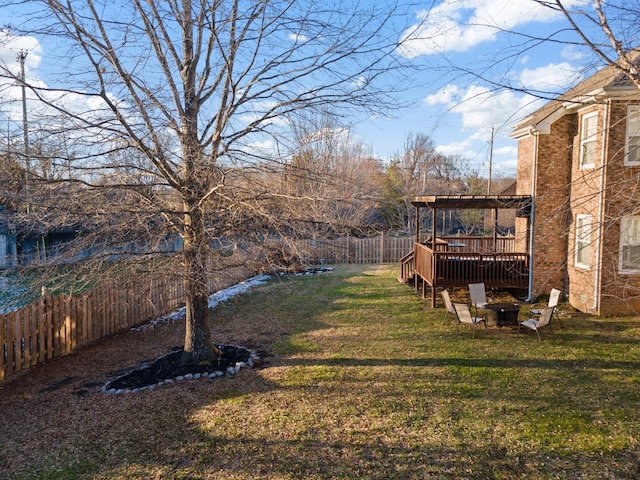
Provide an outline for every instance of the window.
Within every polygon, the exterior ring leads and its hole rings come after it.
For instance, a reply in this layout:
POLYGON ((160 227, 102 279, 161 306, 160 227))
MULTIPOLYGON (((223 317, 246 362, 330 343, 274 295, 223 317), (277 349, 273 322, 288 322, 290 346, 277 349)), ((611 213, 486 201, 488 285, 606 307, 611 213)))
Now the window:
POLYGON ((584 115, 582 118, 581 143, 580 169, 594 168, 596 159, 596 147, 598 115, 596 111, 595 113, 584 115))
POLYGON ((636 105, 628 107, 627 112, 626 150, 625 163, 627 165, 640 165, 640 105, 636 105))
POLYGON ((591 233, 591 215, 577 215, 576 218, 575 243, 575 265, 581 267, 586 268, 590 268, 591 233))
POLYGON ((640 216, 632 216, 628 217, 622 217, 621 222, 620 259, 620 270, 625 271, 631 271, 635 272, 640 271, 640 216))

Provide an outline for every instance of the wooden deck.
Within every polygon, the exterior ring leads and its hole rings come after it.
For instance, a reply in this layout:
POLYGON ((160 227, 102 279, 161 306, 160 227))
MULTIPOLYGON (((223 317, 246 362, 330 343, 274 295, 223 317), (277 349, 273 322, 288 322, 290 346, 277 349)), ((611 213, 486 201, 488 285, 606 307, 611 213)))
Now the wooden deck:
POLYGON ((527 289, 529 276, 529 253, 512 252, 508 242, 501 245, 493 244, 493 249, 503 251, 488 251, 487 241, 491 240, 475 238, 475 244, 469 245, 468 239, 461 243, 459 238, 449 239, 448 245, 463 244, 463 246, 443 248, 442 244, 437 244, 435 252, 430 246, 419 243, 414 243, 414 251, 403 259, 401 277, 407 280, 412 276, 417 288, 420 279, 422 281, 423 297, 427 295, 425 290, 427 286, 431 288, 431 305, 436 306, 436 288, 466 287, 471 283, 484 283, 487 288, 527 289))

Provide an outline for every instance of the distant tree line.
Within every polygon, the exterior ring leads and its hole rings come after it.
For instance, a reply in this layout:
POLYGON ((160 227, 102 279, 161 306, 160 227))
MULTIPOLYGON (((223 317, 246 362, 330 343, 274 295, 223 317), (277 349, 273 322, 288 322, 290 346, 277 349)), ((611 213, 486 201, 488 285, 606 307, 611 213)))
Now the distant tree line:
MULTIPOLYGON (((248 196, 269 192, 270 200, 260 203, 261 214, 223 208, 213 203, 205 214, 205 222, 219 234, 208 239, 212 245, 232 245, 239 242, 263 242, 267 238, 288 237, 329 238, 348 234, 362 237, 384 233, 413 235, 415 228, 415 210, 411 205, 412 198, 421 195, 487 194, 487 180, 470 169, 465 158, 440 154, 432 138, 422 133, 409 133, 401 150, 385 161, 374 157, 368 146, 354 139, 348 128, 341 126, 328 115, 316 121, 299 122, 293 129, 296 147, 288 158, 276 158, 241 169, 233 179, 237 188, 248 196), (251 226, 238 235, 238 223, 251 226), (277 225, 264 219, 279 217, 277 225)), ((179 199, 168 189, 153 183, 153 177, 141 175, 137 166, 143 160, 133 151, 111 151, 104 165, 92 172, 78 172, 64 159, 80 155, 66 153, 60 156, 54 145, 43 143, 32 145, 30 152, 30 170, 26 170, 20 146, 5 141, 0 156, 0 172, 3 184, 0 200, 5 218, 8 214, 19 224, 24 236, 46 234, 48 230, 75 228, 82 233, 78 248, 104 249, 104 256, 112 256, 114 251, 127 252, 167 251, 168 220, 164 214, 151 215, 141 206, 134 208, 140 197, 161 199, 179 210, 179 199), (129 211, 111 206, 131 204, 129 211)), ((444 213, 436 228, 448 234, 460 233, 473 234, 483 224, 482 212, 453 211, 444 213)), ((498 193, 516 180, 510 178, 493 179, 493 193, 498 193)))

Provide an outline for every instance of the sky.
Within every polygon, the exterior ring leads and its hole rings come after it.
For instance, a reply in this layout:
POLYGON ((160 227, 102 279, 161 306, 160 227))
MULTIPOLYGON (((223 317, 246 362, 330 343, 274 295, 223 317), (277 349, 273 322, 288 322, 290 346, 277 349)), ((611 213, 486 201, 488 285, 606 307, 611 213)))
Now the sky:
MULTIPOLYGON (((404 56, 418 64, 450 65, 444 73, 439 69, 421 72, 418 91, 413 93, 412 106, 395 113, 396 119, 375 118, 358 125, 356 130, 365 142, 373 145, 376 153, 385 159, 401 151, 408 132, 429 134, 442 153, 461 156, 469 160, 470 168, 487 177, 490 164, 493 176, 515 176, 517 144, 509 135, 515 122, 545 103, 540 98, 514 90, 498 89, 465 73, 461 69, 479 72, 495 81, 507 82, 521 89, 530 89, 547 93, 554 92, 561 93, 582 79, 585 62, 590 52, 568 44, 549 43, 523 49, 524 36, 507 33, 512 31, 541 37, 558 31, 567 25, 564 18, 531 0, 444 0, 429 11, 416 11, 416 23, 428 15, 428 27, 419 31, 422 40, 409 40, 405 47, 404 56), (501 26, 502 31, 489 25, 501 26)), ((567 8, 586 4, 585 0, 565 0, 567 8)), ((401 36, 412 39, 406 30, 401 36)))
MULTIPOLYGON (((438 0, 417 5, 405 20, 405 27, 395 33, 403 42, 399 53, 403 60, 417 67, 414 88, 398 93, 398 102, 407 106, 392 112, 393 119, 377 115, 357 119, 353 126, 353 136, 370 147, 373 154, 384 161, 402 150, 406 138, 411 132, 428 134, 443 154, 460 156, 468 160, 469 170, 487 177, 490 165, 493 177, 515 176, 517 144, 509 135, 516 121, 540 106, 541 100, 522 91, 528 89, 560 93, 581 80, 587 52, 569 44, 528 42, 526 35, 540 37, 560 31, 567 23, 558 13, 541 7, 533 0, 438 0), (473 73, 500 83, 508 82, 521 90, 498 89, 473 73), (425 26, 419 26, 426 19, 425 26)), ((40 60, 47 55, 46 48, 33 37, 24 37, 0 46, 0 58, 12 68, 17 68, 16 52, 24 49, 29 52, 26 61, 27 74, 35 81, 46 84, 45 73, 40 67, 40 60)), ((0 100, 17 95, 17 89, 0 89, 0 100)), ((585 5, 589 0, 564 0, 568 8, 585 5)))

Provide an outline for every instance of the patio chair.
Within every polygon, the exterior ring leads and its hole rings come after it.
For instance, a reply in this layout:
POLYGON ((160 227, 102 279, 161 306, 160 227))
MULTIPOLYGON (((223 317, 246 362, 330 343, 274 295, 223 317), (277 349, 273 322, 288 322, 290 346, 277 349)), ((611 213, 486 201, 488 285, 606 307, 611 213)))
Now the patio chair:
POLYGON ((454 315, 455 317, 455 310, 451 301, 449 294, 449 293, 446 289, 441 292, 441 295, 445 304, 446 312, 443 322, 450 316, 448 315, 454 315))
POLYGON ((531 318, 520 323, 519 323, 517 335, 521 334, 520 333, 520 328, 523 326, 530 329, 535 331, 538 337, 538 341, 541 341, 539 330, 544 327, 548 326, 553 335, 553 331, 551 325, 551 320, 555 307, 545 307, 542 312, 538 319, 531 318))
POLYGON ((483 308, 489 303, 486 296, 485 287, 484 283, 479 283, 475 284, 468 284, 471 303, 475 309, 475 315, 478 316, 478 308, 483 308))
POLYGON ((476 325, 480 323, 484 323, 485 329, 487 328, 486 323, 486 319, 481 317, 476 317, 472 316, 469 307, 465 304, 454 303, 453 305, 455 313, 457 318, 456 331, 459 336, 459 324, 472 324, 472 337, 475 338, 475 329, 476 325))
MULTIPOLYGON (((553 318, 557 319, 561 326, 564 328, 564 326, 558 315, 557 311, 557 307, 561 291, 557 289, 553 288, 550 293, 548 302, 546 307, 553 307, 554 311, 552 317, 553 318)), ((535 317, 539 317, 542 313, 544 307, 539 307, 535 303, 530 310, 531 315, 535 317)))

